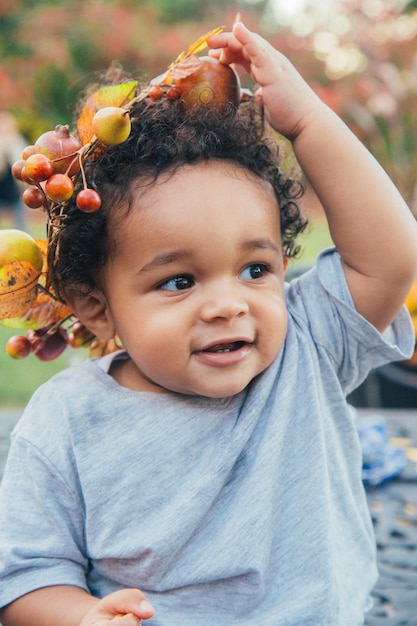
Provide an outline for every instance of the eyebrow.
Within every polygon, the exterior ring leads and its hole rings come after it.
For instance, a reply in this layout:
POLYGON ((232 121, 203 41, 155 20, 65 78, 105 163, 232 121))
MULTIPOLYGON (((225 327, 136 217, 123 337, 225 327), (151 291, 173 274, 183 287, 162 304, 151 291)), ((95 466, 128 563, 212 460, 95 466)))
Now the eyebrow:
POLYGON ((149 272, 158 268, 166 266, 177 261, 188 259, 193 255, 192 251, 185 249, 170 252, 165 254, 158 255, 148 263, 143 266, 139 272, 140 273, 144 273, 149 272))
MULTIPOLYGON (((158 255, 140 269, 138 274, 150 272, 159 268, 169 265, 178 261, 183 261, 189 259, 196 254, 191 250, 185 249, 178 250, 158 255)), ((246 241, 241 244, 241 249, 244 251, 249 251, 259 249, 271 250, 276 253, 280 252, 278 245, 268 238, 260 238, 258 239, 253 239, 246 241)))
POLYGON ((253 239, 246 241, 242 244, 242 250, 249 250, 264 249, 271 250, 278 253, 280 252, 280 247, 269 238, 259 238, 257 239, 253 239))

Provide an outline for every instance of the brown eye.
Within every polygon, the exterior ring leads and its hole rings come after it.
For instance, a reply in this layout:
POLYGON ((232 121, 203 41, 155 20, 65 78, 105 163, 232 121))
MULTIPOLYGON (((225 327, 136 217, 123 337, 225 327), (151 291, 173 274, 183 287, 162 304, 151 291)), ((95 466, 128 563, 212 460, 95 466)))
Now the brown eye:
POLYGON ((183 276, 177 276, 170 279, 166 281, 160 285, 160 289, 171 291, 176 291, 185 290, 191 288, 194 284, 194 280, 190 277, 185 275, 183 276))
POLYGON ((254 280, 262 278, 265 274, 267 270, 266 265, 258 263, 250 265, 243 270, 240 277, 245 280, 254 280))

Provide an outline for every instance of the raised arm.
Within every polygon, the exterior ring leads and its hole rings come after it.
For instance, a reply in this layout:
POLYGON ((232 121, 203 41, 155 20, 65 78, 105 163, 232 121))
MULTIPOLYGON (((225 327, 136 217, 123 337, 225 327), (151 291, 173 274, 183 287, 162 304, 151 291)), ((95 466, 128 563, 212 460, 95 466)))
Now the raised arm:
POLYGON ((262 38, 239 23, 234 26, 233 33, 223 33, 211 39, 212 54, 220 55, 221 61, 241 63, 258 84, 268 120, 275 129, 292 141, 294 151, 298 161, 324 208, 333 240, 342 258, 347 281, 357 310, 380 330, 385 329, 393 320, 405 298, 417 271, 417 224, 400 194, 382 168, 338 116, 320 100, 289 61, 262 38))

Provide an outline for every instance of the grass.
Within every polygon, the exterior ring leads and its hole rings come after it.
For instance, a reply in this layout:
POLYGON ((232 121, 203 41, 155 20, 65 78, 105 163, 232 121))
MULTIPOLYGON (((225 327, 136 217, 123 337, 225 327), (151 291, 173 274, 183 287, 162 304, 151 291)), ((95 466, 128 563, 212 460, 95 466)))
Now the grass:
MULTIPOLYGON (((51 362, 41 362, 35 356, 31 355, 26 359, 21 361, 10 358, 3 349, 8 338, 15 334, 25 334, 22 330, 10 329, 0 325, 0 404, 4 407, 21 407, 25 405, 36 388, 49 379, 52 375, 68 366, 73 360, 83 358, 85 351, 79 352, 70 348, 59 358, 51 362)), ((318 253, 331 243, 326 222, 321 218, 320 220, 314 220, 308 230, 300 238, 302 252, 297 260, 292 262, 291 266, 295 268, 300 265, 304 268, 312 264, 318 253)), ((34 236, 42 236, 36 232, 34 236)))
POLYGON ((319 252, 332 244, 326 220, 323 218, 311 220, 311 221, 304 233, 299 236, 298 241, 301 246, 301 250, 299 255, 296 260, 293 261, 294 264, 305 265, 307 266, 313 264, 319 252))
POLYGON ((67 366, 68 362, 65 356, 60 357, 54 361, 50 362, 41 362, 35 356, 31 355, 25 360, 16 360, 9 357, 4 350, 4 345, 9 337, 16 334, 24 334, 24 332, 17 329, 11 329, 0 326, 0 396, 2 407, 20 406, 25 405, 34 390, 58 371, 67 366))

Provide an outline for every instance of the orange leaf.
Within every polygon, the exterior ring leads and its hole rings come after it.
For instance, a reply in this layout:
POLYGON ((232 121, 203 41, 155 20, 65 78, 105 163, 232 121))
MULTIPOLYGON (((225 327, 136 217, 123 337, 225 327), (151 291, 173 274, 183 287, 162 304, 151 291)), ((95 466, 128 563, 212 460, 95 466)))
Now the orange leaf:
POLYGON ((37 294, 37 288, 40 272, 27 261, 13 261, 0 268, 0 318, 13 318, 23 316, 36 300, 37 294))
POLYGON ((52 298, 46 293, 40 292, 34 302, 21 317, 7 318, 0 323, 5 326, 15 328, 37 330, 57 323, 63 320, 71 314, 71 309, 63 304, 52 298))
POLYGON ((118 107, 123 106, 132 100, 135 94, 138 82, 133 80, 116 85, 105 85, 89 96, 82 110, 77 123, 77 128, 79 137, 83 145, 88 143, 93 139, 92 120, 96 112, 100 109, 111 106, 118 107))

